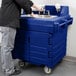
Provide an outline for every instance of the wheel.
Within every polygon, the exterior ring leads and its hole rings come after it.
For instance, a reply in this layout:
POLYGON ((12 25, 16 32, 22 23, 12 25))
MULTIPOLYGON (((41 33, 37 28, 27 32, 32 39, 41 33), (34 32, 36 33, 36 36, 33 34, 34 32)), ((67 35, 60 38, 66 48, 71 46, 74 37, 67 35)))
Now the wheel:
POLYGON ((26 66, 25 65, 25 62, 20 60, 19 62, 19 66, 22 67, 26 66))
POLYGON ((52 73, 52 69, 47 67, 46 65, 44 68, 44 72, 47 74, 51 74, 52 73))

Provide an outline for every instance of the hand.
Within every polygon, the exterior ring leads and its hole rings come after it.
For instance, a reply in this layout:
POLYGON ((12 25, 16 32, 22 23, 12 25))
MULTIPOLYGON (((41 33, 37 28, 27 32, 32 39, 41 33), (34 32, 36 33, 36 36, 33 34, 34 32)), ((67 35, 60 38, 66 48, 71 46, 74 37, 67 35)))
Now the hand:
POLYGON ((37 10, 39 11, 43 11, 44 9, 40 7, 38 7, 37 10))
POLYGON ((37 18, 38 16, 38 15, 31 13, 31 15, 30 13, 31 17, 37 18))
POLYGON ((39 7, 34 4, 33 5, 32 7, 39 11, 43 11, 43 8, 39 7))
POLYGON ((30 16, 34 17, 34 15, 35 14, 31 13, 30 16))

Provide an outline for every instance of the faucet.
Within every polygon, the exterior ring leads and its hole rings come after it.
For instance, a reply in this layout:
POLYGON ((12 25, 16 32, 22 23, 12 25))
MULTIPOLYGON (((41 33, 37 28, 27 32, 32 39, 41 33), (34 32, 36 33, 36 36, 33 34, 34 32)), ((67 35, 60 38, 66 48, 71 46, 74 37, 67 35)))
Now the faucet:
POLYGON ((38 14, 40 15, 41 11, 40 13, 40 10, 38 14))
POLYGON ((47 11, 48 15, 50 15, 50 11, 48 9, 47 11))
POLYGON ((44 7, 43 10, 44 11, 39 11, 38 13, 40 17, 44 17, 44 15, 47 17, 51 16, 50 15, 50 11, 45 9, 44 7))
POLYGON ((44 8, 43 13, 45 16, 47 11, 47 15, 50 16, 50 11, 49 10, 45 10, 44 8))
POLYGON ((45 15, 45 8, 43 11, 39 11, 38 15, 39 14, 40 16, 41 13, 45 15))
POLYGON ((45 13, 45 9, 43 9, 43 13, 45 16, 46 11, 45 13))

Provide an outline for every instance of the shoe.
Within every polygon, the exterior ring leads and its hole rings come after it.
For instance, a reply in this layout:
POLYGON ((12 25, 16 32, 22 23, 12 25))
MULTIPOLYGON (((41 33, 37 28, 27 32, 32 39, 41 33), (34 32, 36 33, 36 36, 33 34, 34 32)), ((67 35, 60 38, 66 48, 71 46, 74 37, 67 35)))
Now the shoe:
POLYGON ((13 76, 21 74, 21 70, 15 70, 14 72, 6 76, 13 76))

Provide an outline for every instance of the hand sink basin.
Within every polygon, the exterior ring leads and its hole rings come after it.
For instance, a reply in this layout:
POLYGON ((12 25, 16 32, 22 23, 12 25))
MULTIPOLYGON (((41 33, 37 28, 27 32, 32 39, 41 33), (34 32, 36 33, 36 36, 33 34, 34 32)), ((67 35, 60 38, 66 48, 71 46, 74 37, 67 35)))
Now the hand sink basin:
MULTIPOLYGON (((57 16, 45 15, 40 15, 36 14, 35 16, 34 14, 34 18, 38 18, 47 19, 57 17, 57 16)), ((21 17, 31 17, 33 16, 27 15, 21 15, 21 17)))

